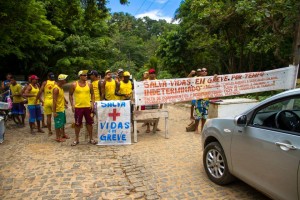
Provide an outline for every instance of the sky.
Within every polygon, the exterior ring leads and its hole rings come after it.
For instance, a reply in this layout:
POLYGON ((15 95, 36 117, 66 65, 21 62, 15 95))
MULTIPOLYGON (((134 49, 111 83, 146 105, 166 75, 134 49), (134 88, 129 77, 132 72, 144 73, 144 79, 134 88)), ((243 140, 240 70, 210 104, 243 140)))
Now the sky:
POLYGON ((152 19, 155 20, 164 19, 168 22, 172 22, 171 21, 174 16, 175 11, 179 8, 180 2, 183 0, 128 0, 131 2, 127 5, 121 5, 119 0, 110 0, 110 1, 107 5, 108 8, 110 8, 112 13, 115 12, 121 12, 128 13, 136 17, 137 18, 141 18, 147 16, 152 19))

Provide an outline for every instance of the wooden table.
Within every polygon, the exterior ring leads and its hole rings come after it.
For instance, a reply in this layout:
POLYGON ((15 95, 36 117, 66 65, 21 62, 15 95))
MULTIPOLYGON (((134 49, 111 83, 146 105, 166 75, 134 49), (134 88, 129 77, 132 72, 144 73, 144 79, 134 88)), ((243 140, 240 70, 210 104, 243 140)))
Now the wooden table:
POLYGON ((134 142, 137 142, 137 123, 149 123, 154 122, 153 133, 157 132, 156 131, 159 119, 160 118, 165 118, 165 138, 168 138, 168 118, 169 114, 167 109, 161 108, 163 109, 140 110, 137 110, 133 111, 134 132, 134 142))

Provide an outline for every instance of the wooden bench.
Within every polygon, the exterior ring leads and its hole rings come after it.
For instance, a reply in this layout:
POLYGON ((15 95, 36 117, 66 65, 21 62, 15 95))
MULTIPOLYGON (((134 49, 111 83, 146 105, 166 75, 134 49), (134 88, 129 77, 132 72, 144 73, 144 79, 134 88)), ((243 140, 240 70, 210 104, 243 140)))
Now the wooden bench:
POLYGON ((133 116, 134 134, 134 142, 137 142, 137 123, 154 123, 153 128, 153 133, 156 133, 157 125, 158 127, 159 118, 165 118, 165 138, 168 138, 168 118, 169 114, 167 109, 165 108, 158 109, 144 110, 139 110, 135 109, 133 112, 133 116))

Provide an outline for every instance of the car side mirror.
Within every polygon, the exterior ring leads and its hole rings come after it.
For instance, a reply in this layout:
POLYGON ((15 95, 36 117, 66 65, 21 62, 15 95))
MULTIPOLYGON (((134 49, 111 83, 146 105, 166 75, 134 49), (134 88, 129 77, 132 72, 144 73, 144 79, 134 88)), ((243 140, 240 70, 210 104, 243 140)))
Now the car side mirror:
POLYGON ((235 118, 235 123, 237 126, 244 127, 247 125, 247 116, 245 115, 240 115, 235 118))

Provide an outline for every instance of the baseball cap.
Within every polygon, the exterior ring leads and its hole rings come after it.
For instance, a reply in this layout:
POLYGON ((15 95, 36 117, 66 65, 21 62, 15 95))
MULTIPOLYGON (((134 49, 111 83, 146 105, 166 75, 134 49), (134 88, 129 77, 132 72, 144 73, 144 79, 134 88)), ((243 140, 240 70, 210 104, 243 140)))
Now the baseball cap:
POLYGON ((200 72, 202 71, 201 68, 199 68, 195 71, 200 72))
POLYGON ((152 74, 150 73, 154 74, 155 73, 155 69, 151 68, 153 69, 149 69, 149 73, 152 74))
POLYGON ((51 80, 55 80, 55 76, 53 72, 49 72, 48 74, 48 78, 51 80))
POLYGON ((119 73, 125 71, 121 68, 119 69, 118 69, 117 73, 119 73))
POLYGON ((88 72, 88 70, 81 70, 78 72, 78 76, 82 75, 83 74, 87 74, 88 72))
POLYGON ((65 74, 61 74, 58 76, 58 80, 67 80, 65 79, 69 76, 65 74))
POLYGON ((38 80, 39 78, 35 75, 31 75, 29 78, 32 80, 38 80))
POLYGON ((89 75, 93 75, 98 76, 98 72, 96 70, 92 70, 87 74, 89 75))
POLYGON ((130 73, 127 71, 126 70, 123 74, 123 76, 130 76, 130 73))
POLYGON ((105 74, 110 73, 112 72, 110 70, 106 70, 105 74))

